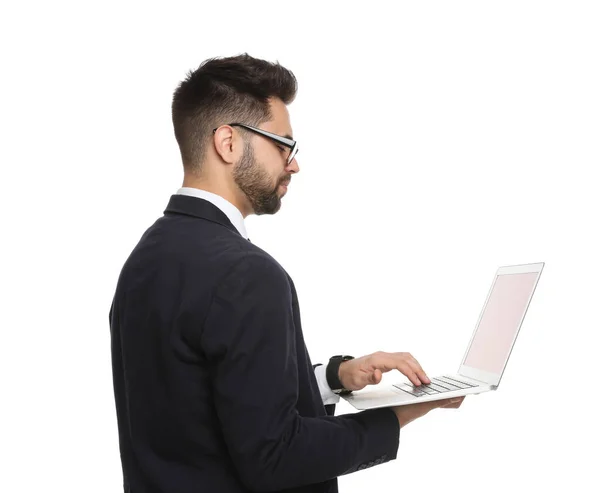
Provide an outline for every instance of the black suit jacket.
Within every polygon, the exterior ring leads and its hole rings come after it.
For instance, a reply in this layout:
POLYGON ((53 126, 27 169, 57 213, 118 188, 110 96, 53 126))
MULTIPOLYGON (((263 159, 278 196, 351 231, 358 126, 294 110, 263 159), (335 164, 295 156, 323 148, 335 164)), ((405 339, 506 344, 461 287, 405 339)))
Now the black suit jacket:
POLYGON ((222 211, 206 200, 174 194, 162 216, 144 234, 122 267, 109 313, 114 387, 125 492, 135 493, 214 493, 260 491, 337 492, 337 477, 396 458, 400 427, 394 413, 386 408, 339 416, 326 413, 303 337, 297 295, 291 278, 271 256, 241 236, 222 211))

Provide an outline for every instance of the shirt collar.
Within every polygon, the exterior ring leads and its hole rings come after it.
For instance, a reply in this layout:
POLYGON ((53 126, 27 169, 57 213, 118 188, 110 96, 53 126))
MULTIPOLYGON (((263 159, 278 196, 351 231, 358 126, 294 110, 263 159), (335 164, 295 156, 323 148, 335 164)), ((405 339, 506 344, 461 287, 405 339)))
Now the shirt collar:
POLYGON ((243 215, 236 206, 219 195, 201 189, 189 187, 181 187, 177 192, 177 194, 190 196, 200 198, 210 202, 222 211, 242 236, 248 240, 248 236, 245 227, 243 215))

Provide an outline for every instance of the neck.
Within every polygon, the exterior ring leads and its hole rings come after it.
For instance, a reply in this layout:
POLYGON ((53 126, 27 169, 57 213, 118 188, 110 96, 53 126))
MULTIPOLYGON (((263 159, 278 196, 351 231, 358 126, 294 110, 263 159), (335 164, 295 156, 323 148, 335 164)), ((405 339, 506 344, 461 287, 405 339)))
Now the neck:
POLYGON ((247 200, 239 195, 243 195, 235 185, 223 182, 219 183, 214 180, 210 180, 186 175, 183 182, 182 187, 188 187, 195 188, 213 193, 220 196, 235 206, 241 213, 244 218, 245 218, 252 213, 251 209, 247 200))

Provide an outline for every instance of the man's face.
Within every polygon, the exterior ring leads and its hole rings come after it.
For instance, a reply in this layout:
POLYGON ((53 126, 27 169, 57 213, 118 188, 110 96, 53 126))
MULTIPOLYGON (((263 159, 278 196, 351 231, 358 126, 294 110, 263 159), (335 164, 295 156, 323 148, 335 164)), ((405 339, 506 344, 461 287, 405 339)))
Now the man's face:
MULTIPOLYGON (((287 164, 290 149, 283 146, 265 137, 247 132, 247 139, 242 157, 236 164, 233 171, 233 179, 238 186, 246 196, 253 210, 256 215, 269 214, 274 214, 281 208, 281 199, 287 190, 286 186, 291 179, 291 175, 300 171, 296 159, 287 164)), ((270 104, 273 117, 270 121, 260 124, 260 128, 278 135, 292 137, 292 131, 287 107, 279 100, 272 100, 270 104)))

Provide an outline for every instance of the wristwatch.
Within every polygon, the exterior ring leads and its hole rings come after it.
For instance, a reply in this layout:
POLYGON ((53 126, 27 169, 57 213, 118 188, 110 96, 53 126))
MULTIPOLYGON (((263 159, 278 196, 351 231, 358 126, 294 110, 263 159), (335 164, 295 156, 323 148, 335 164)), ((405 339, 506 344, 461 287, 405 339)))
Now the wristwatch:
POLYGON ((351 393, 352 391, 344 388, 339 378, 339 368, 341 363, 355 358, 353 356, 345 355, 337 355, 331 357, 328 364, 326 368, 326 376, 327 382, 333 393, 340 395, 346 395, 351 393))

